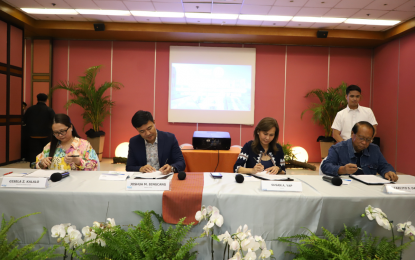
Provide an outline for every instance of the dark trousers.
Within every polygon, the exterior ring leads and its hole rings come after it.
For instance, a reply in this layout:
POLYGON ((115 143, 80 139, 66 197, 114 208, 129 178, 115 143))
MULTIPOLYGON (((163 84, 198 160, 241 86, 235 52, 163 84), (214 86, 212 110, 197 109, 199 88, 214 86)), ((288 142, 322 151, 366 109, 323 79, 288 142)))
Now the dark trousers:
POLYGON ((48 138, 31 138, 30 136, 29 140, 28 155, 28 159, 27 159, 30 163, 35 162, 36 162, 36 156, 42 152, 44 147, 50 142, 50 139, 48 138))

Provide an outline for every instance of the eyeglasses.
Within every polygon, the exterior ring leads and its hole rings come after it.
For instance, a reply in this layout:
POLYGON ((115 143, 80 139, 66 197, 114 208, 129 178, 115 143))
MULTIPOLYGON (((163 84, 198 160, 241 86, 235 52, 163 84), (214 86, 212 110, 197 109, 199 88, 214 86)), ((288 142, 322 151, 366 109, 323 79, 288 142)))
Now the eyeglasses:
POLYGON ((373 139, 369 138, 365 138, 358 135, 356 135, 357 137, 360 141, 364 141, 368 143, 371 143, 373 139))
POLYGON ((67 132, 70 127, 69 127, 65 130, 61 130, 58 132, 53 132, 53 135, 56 137, 60 135, 62 136, 66 135, 67 132))

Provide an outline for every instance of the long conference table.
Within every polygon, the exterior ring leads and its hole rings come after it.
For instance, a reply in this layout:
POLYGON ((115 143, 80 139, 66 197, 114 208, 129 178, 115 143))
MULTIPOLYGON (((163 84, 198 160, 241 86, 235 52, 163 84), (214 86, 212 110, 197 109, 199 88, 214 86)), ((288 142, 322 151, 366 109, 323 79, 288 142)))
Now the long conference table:
MULTIPOLYGON (((381 208, 395 224, 409 220, 415 223, 415 213, 408 219, 415 209, 415 195, 392 195, 384 193, 381 186, 369 186, 353 180, 351 184, 337 187, 321 180, 321 176, 301 175, 292 175, 291 177, 302 183, 303 192, 281 192, 261 191, 260 180, 247 181, 241 184, 235 183, 234 173, 224 173, 223 179, 213 179, 205 172, 202 204, 216 206, 224 218, 223 227, 214 227, 214 232, 218 235, 228 231, 233 234, 239 226, 247 224, 253 235, 260 235, 266 240, 267 248, 273 250, 276 259, 292 259, 293 255, 284 255, 285 250, 293 250, 288 245, 272 240, 281 236, 290 236, 302 233, 307 235, 308 229, 322 236, 321 226, 337 234, 345 224, 349 227, 357 225, 372 234, 390 237, 391 233, 361 215, 368 204, 381 208)), ((35 212, 42 212, 38 215, 31 216, 20 221, 9 231, 10 239, 19 238, 23 245, 36 241, 45 226, 49 232, 41 241, 38 247, 42 246, 46 247, 56 243, 56 238, 50 237, 51 226, 63 223, 70 223, 77 226, 78 230, 87 225, 91 226, 94 221, 105 221, 106 216, 114 218, 117 225, 138 224, 141 218, 132 212, 136 210, 145 211, 153 210, 162 215, 162 191, 127 191, 125 181, 102 181, 98 179, 102 172, 71 172, 71 176, 42 189, 0 188, 0 213, 4 213, 7 220, 11 216, 18 217, 35 212)), ((210 259, 210 243, 206 237, 197 239, 198 244, 193 250, 199 251, 197 259, 210 259)), ((221 242, 214 242, 215 259, 222 259, 224 246, 221 242)), ((415 183, 415 177, 400 174, 398 184, 415 183)), ((199 236, 206 221, 191 229, 190 236, 199 236)), ((415 247, 413 246, 404 252, 403 259, 412 259, 415 254, 415 247)), ((9 171, 20 173, 29 171, 29 169, 16 169, 0 168, 0 176, 9 171)))

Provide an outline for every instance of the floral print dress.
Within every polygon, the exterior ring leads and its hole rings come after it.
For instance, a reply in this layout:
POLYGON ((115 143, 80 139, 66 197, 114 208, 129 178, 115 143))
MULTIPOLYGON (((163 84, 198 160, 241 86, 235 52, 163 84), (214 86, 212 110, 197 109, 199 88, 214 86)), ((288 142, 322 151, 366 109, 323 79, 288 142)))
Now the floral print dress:
MULTIPOLYGON (((95 151, 87 140, 81 139, 76 136, 71 144, 70 148, 65 151, 62 147, 59 141, 51 164, 48 169, 61 170, 67 170, 90 171, 96 171, 98 166, 98 157, 95 151), (81 164, 77 165, 74 163, 68 164, 64 161, 64 157, 68 154, 72 153, 75 151, 79 152, 81 164)), ((41 159, 48 157, 52 157, 49 155, 51 142, 44 147, 42 154, 41 152, 36 158, 36 168, 38 169, 42 168, 39 165, 41 159)))

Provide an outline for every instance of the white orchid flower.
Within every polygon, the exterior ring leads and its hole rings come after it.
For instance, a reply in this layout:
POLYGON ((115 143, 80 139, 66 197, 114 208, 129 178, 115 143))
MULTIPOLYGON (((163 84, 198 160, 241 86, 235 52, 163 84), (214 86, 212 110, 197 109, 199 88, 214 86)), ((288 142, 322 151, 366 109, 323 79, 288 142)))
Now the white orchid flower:
POLYGON ((96 243, 97 243, 103 247, 107 246, 106 245, 105 241, 103 239, 99 238, 97 240, 96 238, 96 243))
POLYGON ((244 260, 255 260, 256 258, 256 254, 249 249, 247 253, 244 258, 244 260))
POLYGON ((62 238, 65 237, 66 234, 65 227, 62 223, 61 225, 56 225, 52 227, 51 232, 51 236, 54 237, 58 237, 62 238))
POLYGON ((77 246, 83 243, 82 236, 80 232, 80 231, 77 230, 71 227, 74 227, 72 226, 68 228, 68 237, 67 235, 64 239, 66 243, 68 243, 70 248, 76 247, 77 246))
POLYGON ((213 210, 213 206, 210 206, 210 204, 207 208, 207 214, 211 214, 213 210))
POLYGON ((378 213, 383 212, 378 208, 374 208, 370 205, 368 205, 365 209, 366 216, 367 216, 369 220, 374 220, 378 214, 378 213))
POLYGON ((202 215, 201 211, 197 211, 195 217, 195 219, 199 222, 203 219, 203 215, 202 215))
POLYGON ((219 209, 217 207, 213 206, 212 207, 212 212, 216 212, 220 213, 219 209))
POLYGON ((242 230, 242 226, 239 226, 236 232, 236 233, 240 233, 242 230))
POLYGON ((227 243, 229 238, 231 238, 231 236, 227 230, 224 234, 218 236, 218 239, 224 243, 227 243))
POLYGON ((245 239, 241 242, 241 247, 243 251, 248 251, 250 243, 252 242, 250 241, 254 241, 252 237, 247 237, 249 238, 245 239))
POLYGON ((209 235, 210 230, 214 225, 214 223, 209 220, 207 224, 203 227, 204 232, 205 230, 204 234, 205 232, 208 237, 209 235))
POLYGON ((412 237, 415 236, 415 227, 411 225, 408 227, 406 227, 405 231, 404 235, 405 233, 405 237, 406 236, 412 237))
POLYGON ((94 232, 93 232, 92 228, 88 227, 90 226, 85 226, 87 227, 82 228, 82 233, 84 236, 84 241, 87 242, 91 240, 94 240, 97 236, 98 235, 94 232))
POLYGON ((237 242, 239 241, 234 240, 236 241, 232 241, 230 244, 230 249, 234 251, 239 251, 240 247, 239 243, 237 242))
POLYGON ((214 211, 214 212, 211 217, 210 220, 211 221, 214 223, 219 227, 221 227, 222 226, 224 221, 223 216, 219 214, 219 211, 214 211))
POLYGON ((251 241, 248 246, 248 250, 249 249, 254 252, 255 251, 257 251, 260 247, 260 243, 255 241, 254 239, 251 239, 251 241))
POLYGON ((259 240, 260 247, 262 250, 266 249, 266 244, 264 240, 260 241, 259 240))
POLYGON ((405 231, 407 227, 411 226, 411 221, 407 221, 409 222, 401 223, 397 224, 397 231, 399 232, 403 232, 405 231))
POLYGON ((207 209, 205 208, 206 209, 202 209, 201 213, 202 215, 202 219, 207 219, 207 209))
POLYGON ((108 221, 107 227, 112 228, 110 227, 115 227, 116 226, 114 218, 107 218, 107 223, 108 221))
POLYGON ((259 257, 261 259, 269 258, 272 254, 272 253, 271 251, 266 249, 267 248, 264 248, 261 253, 259 257))
POLYGON ((241 260, 242 258, 239 252, 237 252, 233 257, 228 260, 241 260))
POLYGON ((101 224, 99 222, 95 221, 93 223, 93 227, 96 228, 100 228, 101 226, 101 224))
POLYGON ((377 223, 382 227, 388 230, 392 230, 391 229, 392 224, 391 223, 390 224, 388 219, 380 215, 377 215, 376 218, 377 223))

